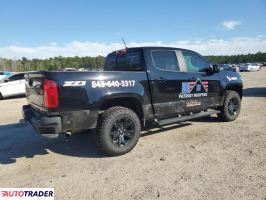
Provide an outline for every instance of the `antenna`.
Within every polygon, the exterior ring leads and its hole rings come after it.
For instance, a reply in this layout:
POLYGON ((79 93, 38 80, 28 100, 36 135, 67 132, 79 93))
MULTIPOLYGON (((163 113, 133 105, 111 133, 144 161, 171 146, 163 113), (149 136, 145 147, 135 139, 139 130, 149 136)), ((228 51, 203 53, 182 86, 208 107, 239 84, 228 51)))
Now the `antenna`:
POLYGON ((100 57, 96 56, 95 58, 96 66, 96 70, 97 70, 99 66, 99 62, 98 58, 100 57))
POLYGON ((127 46, 123 38, 122 39, 122 40, 125 46, 125 49, 127 49, 127 46))

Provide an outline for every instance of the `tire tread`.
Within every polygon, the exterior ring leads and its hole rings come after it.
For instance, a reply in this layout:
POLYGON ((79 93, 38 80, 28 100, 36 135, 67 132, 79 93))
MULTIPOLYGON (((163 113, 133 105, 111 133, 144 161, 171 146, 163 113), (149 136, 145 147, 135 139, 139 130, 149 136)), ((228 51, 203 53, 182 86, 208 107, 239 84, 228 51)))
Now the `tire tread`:
POLYGON ((239 101, 239 105, 240 107, 239 109, 241 109, 241 102, 239 94, 236 91, 232 90, 227 90, 225 94, 225 97, 223 105, 220 109, 221 112, 218 114, 217 114, 219 119, 222 121, 228 122, 230 121, 234 121, 238 116, 240 112, 240 110, 239 110, 238 114, 234 117, 232 118, 225 109, 225 105, 227 105, 227 101, 229 101, 231 96, 235 96, 237 97, 239 101))
MULTIPOLYGON (((111 123, 112 119, 118 115, 123 114, 127 114, 136 119, 138 123, 136 129, 138 128, 140 131, 140 124, 139 119, 136 113, 130 109, 125 107, 117 106, 107 109, 107 110, 100 116, 99 117, 97 129, 97 143, 100 149, 100 150, 109 155, 114 156, 120 155, 124 154, 128 152, 134 148, 137 142, 130 148, 122 152, 116 152, 112 150, 106 145, 105 140, 105 130, 107 126, 111 123)), ((137 134, 137 138, 138 136, 139 138, 139 134, 137 134)), ((138 142, 138 138, 137 139, 138 142)))

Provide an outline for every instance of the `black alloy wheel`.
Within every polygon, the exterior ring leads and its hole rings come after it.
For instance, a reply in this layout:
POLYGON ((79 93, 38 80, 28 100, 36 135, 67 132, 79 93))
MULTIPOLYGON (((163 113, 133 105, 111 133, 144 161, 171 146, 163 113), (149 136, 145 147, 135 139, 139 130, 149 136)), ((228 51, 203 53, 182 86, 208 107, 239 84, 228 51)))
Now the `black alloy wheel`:
POLYGON ((231 116, 237 115, 239 111, 239 102, 237 98, 235 97, 234 97, 230 99, 227 106, 228 111, 231 116))
POLYGON ((114 145, 119 147, 128 145, 132 140, 134 136, 135 132, 135 127, 134 123, 131 119, 126 117, 123 117, 115 121, 111 128, 110 133, 110 138, 112 142, 114 145))
POLYGON ((97 134, 99 148, 105 153, 112 156, 122 155, 130 151, 134 148, 138 141, 140 134, 141 130, 141 126, 139 117, 134 111, 128 108, 119 106, 115 106, 110 108, 106 110, 98 120, 98 126, 97 124, 98 129, 97 134))
POLYGON ((220 120, 225 121, 234 121, 238 116, 240 112, 241 106, 241 99, 239 95, 236 91, 235 91, 230 90, 226 91, 224 102, 222 107, 220 107, 220 111, 222 111, 218 114, 217 114, 220 120))

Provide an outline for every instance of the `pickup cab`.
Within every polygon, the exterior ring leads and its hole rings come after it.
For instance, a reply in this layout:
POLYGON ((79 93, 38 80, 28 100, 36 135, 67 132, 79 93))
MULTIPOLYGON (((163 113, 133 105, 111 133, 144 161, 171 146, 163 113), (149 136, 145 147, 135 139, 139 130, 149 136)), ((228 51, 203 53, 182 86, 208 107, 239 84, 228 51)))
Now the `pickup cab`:
POLYGON ((238 73, 230 71, 219 71, 218 65, 212 65, 202 56, 194 51, 178 48, 156 47, 140 47, 136 48, 128 48, 112 52, 106 58, 105 65, 103 71, 75 71, 71 72, 45 71, 26 73, 26 93, 28 105, 23 106, 23 116, 41 136, 56 137, 61 133, 68 134, 90 129, 96 129, 98 143, 101 150, 107 154, 114 156, 124 154, 132 150, 137 143, 142 129, 151 124, 158 127, 206 116, 217 114, 219 119, 226 121, 234 121, 240 113, 242 93, 242 81, 238 73))

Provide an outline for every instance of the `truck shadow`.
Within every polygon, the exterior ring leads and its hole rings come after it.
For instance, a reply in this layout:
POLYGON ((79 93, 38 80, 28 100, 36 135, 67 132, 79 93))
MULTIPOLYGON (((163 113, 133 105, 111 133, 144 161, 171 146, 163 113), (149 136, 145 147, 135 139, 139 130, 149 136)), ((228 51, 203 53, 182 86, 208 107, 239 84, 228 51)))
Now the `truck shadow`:
POLYGON ((266 87, 256 87, 254 88, 247 88, 243 89, 243 96, 246 97, 266 97, 266 87))
POLYGON ((30 159, 36 155, 42 155, 49 154, 49 151, 52 152, 70 156, 79 157, 104 157, 105 155, 100 152, 94 144, 93 139, 93 134, 84 134, 82 133, 78 134, 74 134, 69 138, 67 138, 63 135, 57 138, 53 139, 46 139, 42 137, 33 131, 30 126, 24 123, 17 123, 8 125, 0 126, 0 164, 8 164, 15 163, 17 158, 25 157, 30 159))
MULTIPOLYGON (((15 163, 17 158, 21 158, 24 157, 28 158, 32 158, 37 155, 44 155, 50 152, 56 153, 68 156, 78 157, 97 158, 102 158, 107 156, 100 151, 99 151, 95 142, 95 136, 96 132, 93 130, 86 132, 75 134, 68 138, 62 134, 59 138, 53 139, 46 139, 42 137, 33 131, 30 126, 22 122, 22 123, 11 124, 7 125, 0 125, 0 164, 10 164, 15 163)), ((177 124, 166 127, 163 128, 143 131, 141 137, 143 137, 161 132, 183 127, 191 124, 189 123, 185 123, 183 124, 177 124)))

